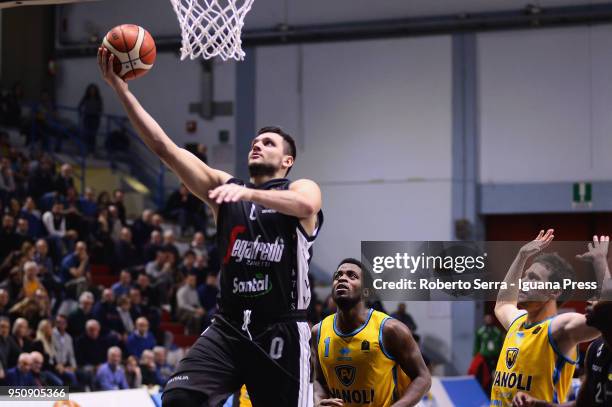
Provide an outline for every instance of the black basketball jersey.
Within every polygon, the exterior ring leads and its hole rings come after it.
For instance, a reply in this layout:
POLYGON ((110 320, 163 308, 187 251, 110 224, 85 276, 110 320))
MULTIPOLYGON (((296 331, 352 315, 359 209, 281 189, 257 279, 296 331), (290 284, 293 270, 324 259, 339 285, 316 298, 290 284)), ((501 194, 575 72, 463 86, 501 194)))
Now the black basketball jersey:
POLYGON ((590 379, 588 385, 589 394, 593 394, 593 400, 590 400, 593 406, 604 406, 608 407, 612 406, 612 352, 609 346, 608 347, 602 337, 592 343, 589 349, 586 362, 586 366, 590 379))
MULTIPOLYGON (((323 221, 322 212, 319 212, 317 230, 310 237, 303 229, 298 218, 282 214, 276 211, 251 202, 241 201, 220 204, 217 222, 217 238, 221 263, 220 286, 220 313, 234 320, 242 320, 244 310, 251 310, 253 322, 262 321, 274 321, 294 311, 305 310, 309 305, 311 296, 308 278, 309 265, 312 255, 312 246, 323 221)), ((287 190, 291 182, 286 179, 273 179, 261 185, 246 184, 247 187, 263 190, 287 190)), ((240 180, 233 178, 227 182, 241 185, 246 185, 240 180)))

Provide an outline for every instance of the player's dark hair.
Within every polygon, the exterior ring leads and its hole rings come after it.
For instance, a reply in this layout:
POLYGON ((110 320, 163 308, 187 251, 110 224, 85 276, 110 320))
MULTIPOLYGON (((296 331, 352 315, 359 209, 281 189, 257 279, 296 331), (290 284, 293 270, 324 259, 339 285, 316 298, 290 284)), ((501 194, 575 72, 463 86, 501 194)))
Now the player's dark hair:
POLYGON ((342 260, 341 260, 337 266, 336 271, 341 265, 346 264, 351 264, 355 265, 359 267, 362 273, 362 278, 366 269, 365 265, 360 261, 354 258, 346 258, 342 260))
MULTIPOLYGON (((284 131, 281 127, 277 126, 267 126, 259 129, 256 136, 258 136, 264 133, 274 133, 279 135, 283 138, 284 142, 284 152, 294 158, 294 163, 297 156, 297 150, 295 141, 291 135, 284 131)), ((291 167, 287 169, 286 175, 290 173, 291 167)))
MULTIPOLYGON (((574 280, 575 275, 574 271, 570 263, 555 252, 556 253, 547 253, 541 254, 535 258, 533 262, 541 264, 550 271, 550 275, 548 281, 559 283, 562 288, 564 279, 574 280)), ((557 305, 560 305, 569 299, 572 294, 571 287, 567 289, 563 289, 560 295, 557 299, 557 305)))

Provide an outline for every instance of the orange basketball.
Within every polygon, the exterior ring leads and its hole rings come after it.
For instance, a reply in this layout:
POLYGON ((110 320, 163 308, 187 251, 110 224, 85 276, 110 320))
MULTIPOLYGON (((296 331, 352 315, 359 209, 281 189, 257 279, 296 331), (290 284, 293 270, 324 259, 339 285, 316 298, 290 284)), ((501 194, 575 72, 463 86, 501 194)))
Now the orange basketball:
POLYGON ((125 80, 131 80, 142 76, 148 72, 153 66, 156 56, 156 48, 155 43, 151 35, 143 28, 139 26, 131 24, 124 24, 115 27, 108 32, 103 41, 103 46, 115 55, 114 72, 125 80))

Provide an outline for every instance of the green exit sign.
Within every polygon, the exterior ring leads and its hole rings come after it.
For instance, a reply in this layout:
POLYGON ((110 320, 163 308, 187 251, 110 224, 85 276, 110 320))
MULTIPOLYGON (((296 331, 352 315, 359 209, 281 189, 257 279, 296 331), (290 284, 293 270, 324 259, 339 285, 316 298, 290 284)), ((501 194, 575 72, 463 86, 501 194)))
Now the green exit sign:
POLYGON ((573 183, 573 191, 572 208, 592 208, 592 184, 587 182, 573 183))

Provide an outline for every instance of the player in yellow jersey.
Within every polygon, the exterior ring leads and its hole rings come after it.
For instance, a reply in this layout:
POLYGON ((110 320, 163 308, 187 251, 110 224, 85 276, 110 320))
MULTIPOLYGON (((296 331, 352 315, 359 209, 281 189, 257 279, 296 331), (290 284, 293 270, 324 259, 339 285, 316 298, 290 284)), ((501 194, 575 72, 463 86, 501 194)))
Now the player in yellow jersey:
POLYGON ((404 407, 417 405, 431 385, 431 378, 418 347, 409 330, 404 324, 383 313, 366 308, 364 300, 364 289, 363 285, 365 270, 362 263, 354 259, 345 259, 339 265, 333 277, 332 296, 338 308, 337 313, 329 316, 312 328, 312 342, 316 376, 314 386, 315 406, 336 406, 404 407))
MULTIPOLYGON (((533 288, 526 290, 525 285, 535 286, 539 283, 562 282, 573 277, 573 271, 569 263, 556 254, 542 254, 534 259, 531 266, 524 271, 527 260, 549 245, 554 238, 553 229, 540 232, 536 239, 522 247, 510 267, 505 279, 508 288, 499 291, 495 309, 497 318, 508 332, 506 336, 493 379, 491 398, 491 407, 508 407, 524 393, 536 399, 557 403, 565 401, 575 367, 577 344, 599 337, 599 331, 586 323, 586 317, 582 314, 571 312, 558 315, 558 302, 564 301, 570 292, 562 289, 548 288, 533 288), (519 290, 520 277, 523 285, 519 290)), ((609 240, 608 236, 595 236, 588 252, 578 257, 593 263, 599 284, 608 276, 607 255, 609 240)))

